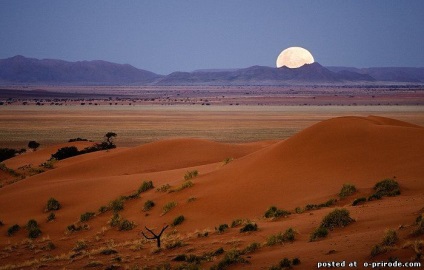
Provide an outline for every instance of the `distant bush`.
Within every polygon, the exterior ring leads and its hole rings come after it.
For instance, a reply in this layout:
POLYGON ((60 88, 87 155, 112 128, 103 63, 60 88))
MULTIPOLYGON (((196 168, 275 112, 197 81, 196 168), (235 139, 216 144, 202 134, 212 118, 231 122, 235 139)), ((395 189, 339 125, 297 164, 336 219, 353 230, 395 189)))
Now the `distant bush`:
POLYGON ((392 179, 384 179, 376 184, 374 187, 375 193, 381 196, 395 196, 400 195, 400 191, 398 182, 392 179))
POLYGON ((244 219, 236 219, 234 220, 233 220, 231 224, 231 228, 237 227, 243 224, 249 223, 251 221, 244 219))
POLYGON ((249 245, 241 251, 243 252, 241 253, 245 254, 252 253, 259 249, 261 246, 261 244, 256 242, 254 242, 250 244, 249 245))
POLYGON ((379 200, 383 197, 382 196, 376 193, 373 194, 368 197, 368 201, 379 200))
POLYGON ((120 215, 116 212, 115 212, 109 222, 110 226, 113 227, 119 226, 119 223, 120 225, 122 219, 120 215))
POLYGON ((171 186, 168 184, 164 184, 166 185, 163 185, 155 190, 159 191, 157 192, 166 192, 170 190, 171 186))
POLYGON ((139 187, 138 192, 139 194, 143 192, 145 192, 149 190, 154 188, 153 183, 152 181, 143 181, 142 185, 139 187))
POLYGON ((56 216, 54 212, 52 212, 47 216, 47 220, 48 222, 51 221, 55 220, 56 216))
POLYGON ((54 164, 58 161, 56 159, 52 158, 48 160, 40 165, 40 166, 45 168, 48 169, 52 169, 54 168, 54 164))
POLYGON ((8 236, 12 236, 14 234, 18 231, 20 230, 20 226, 17 224, 14 225, 8 228, 7 233, 8 236))
POLYGON ((74 249, 73 247, 73 251, 80 251, 87 248, 88 246, 84 240, 78 240, 76 243, 74 249))
POLYGON ((377 244, 372 247, 371 253, 371 257, 374 257, 380 254, 382 254, 386 252, 387 252, 388 248, 387 247, 380 244, 377 244))
POLYGON ((342 187, 342 188, 339 194, 340 198, 344 198, 353 194, 357 191, 355 186, 350 184, 344 184, 342 187))
POLYGON ((61 208, 61 204, 54 198, 50 198, 47 202, 46 210, 48 211, 52 211, 59 210, 61 208))
POLYGON ((267 240, 266 245, 270 246, 287 242, 293 242, 295 239, 295 230, 291 228, 289 228, 283 233, 277 233, 279 234, 269 236, 267 240))
POLYGON ((321 223, 321 227, 323 227, 331 230, 336 227, 342 227, 346 226, 352 222, 354 221, 350 216, 350 214, 348 210, 344 209, 336 209, 331 212, 325 216, 321 223))
POLYGON ((93 212, 87 212, 83 214, 81 214, 80 219, 81 222, 85 222, 89 220, 95 216, 95 213, 93 212))
POLYGON ((364 197, 361 197, 356 199, 352 202, 352 206, 355 206, 363 203, 367 201, 368 200, 364 197))
POLYGON ((179 225, 183 222, 184 222, 185 218, 183 215, 181 215, 177 217, 173 220, 172 225, 172 226, 176 226, 179 225))
POLYGON ((198 176, 198 171, 196 170, 192 170, 194 171, 187 171, 185 175, 184 174, 184 179, 187 180, 189 180, 198 176))
POLYGON ((73 232, 80 231, 84 229, 86 230, 90 228, 89 227, 87 224, 79 225, 72 224, 67 226, 67 231, 69 232, 73 232))
POLYGON ((240 229, 240 233, 242 233, 252 231, 257 231, 258 229, 258 225, 256 223, 250 222, 252 223, 248 223, 245 225, 240 229))
POLYGON ((118 226, 118 230, 121 231, 126 231, 131 230, 135 227, 135 223, 130 221, 126 219, 125 219, 121 221, 118 226))
POLYGON ((143 211, 148 211, 155 206, 155 203, 153 201, 149 200, 144 203, 143 211))
POLYGON ((69 146, 69 147, 65 147, 58 149, 56 153, 52 154, 51 157, 57 160, 61 160, 75 156, 81 154, 76 146, 69 146))
POLYGON ((41 234, 42 233, 38 225, 37 221, 36 221, 32 219, 30 220, 29 220, 26 226, 26 228, 28 231, 28 237, 33 239, 39 237, 41 234))
POLYGON ((185 181, 177 190, 178 191, 184 190, 184 189, 192 187, 194 185, 192 181, 188 180, 189 181, 185 181))
POLYGON ((228 252, 227 252, 224 257, 217 265, 213 265, 210 269, 211 270, 221 270, 226 268, 231 265, 239 263, 248 263, 248 261, 240 255, 242 255, 240 250, 232 250, 228 252))
POLYGON ((285 217, 291 214, 290 212, 283 210, 276 208, 278 207, 272 206, 265 212, 264 216, 267 218, 277 218, 283 216, 285 217))
POLYGON ((33 151, 37 151, 36 150, 40 145, 41 144, 35 141, 29 141, 28 146, 28 148, 32 149, 33 151))
POLYGON ((104 206, 100 206, 98 212, 100 213, 104 213, 111 209, 110 207, 106 206, 102 205, 104 206))
POLYGON ((334 199, 330 199, 324 203, 318 204, 310 204, 306 205, 304 210, 308 211, 313 210, 317 210, 325 207, 329 207, 333 205, 338 201, 334 199))
POLYGON ((328 234, 328 228, 318 227, 311 233, 310 237, 310 241, 314 241, 318 239, 319 238, 325 238, 328 234))
POLYGON ((73 142, 84 141, 88 141, 88 139, 83 139, 85 138, 76 137, 78 138, 69 139, 68 142, 73 142))
POLYGON ((175 207, 178 204, 175 202, 169 202, 163 206, 163 214, 165 214, 175 207))
POLYGON ((18 152, 17 150, 9 148, 0 148, 0 162, 1 162, 10 158, 14 157, 18 152))
POLYGON ((184 244, 181 240, 177 239, 175 240, 170 241, 165 245, 166 249, 172 249, 180 247, 182 247, 184 244))
POLYGON ((419 236, 424 234, 424 220, 421 214, 420 216, 416 218, 416 224, 418 225, 417 227, 412 233, 413 236, 419 236))
POLYGON ((232 157, 229 157, 225 158, 223 162, 224 164, 225 165, 226 165, 232 161, 233 161, 233 158, 232 157))
POLYGON ((391 229, 390 229, 386 231, 381 243, 382 245, 387 246, 391 246, 395 245, 398 241, 399 239, 395 230, 391 229))
POLYGON ((116 199, 111 202, 110 203, 110 208, 115 212, 116 212, 120 211, 124 209, 124 200, 122 198, 118 198, 116 199))
POLYGON ((195 197, 189 197, 187 200, 188 203, 195 201, 197 198, 195 197))
POLYGON ((216 228, 215 229, 218 233, 222 233, 224 232, 229 228, 228 224, 221 224, 216 228))

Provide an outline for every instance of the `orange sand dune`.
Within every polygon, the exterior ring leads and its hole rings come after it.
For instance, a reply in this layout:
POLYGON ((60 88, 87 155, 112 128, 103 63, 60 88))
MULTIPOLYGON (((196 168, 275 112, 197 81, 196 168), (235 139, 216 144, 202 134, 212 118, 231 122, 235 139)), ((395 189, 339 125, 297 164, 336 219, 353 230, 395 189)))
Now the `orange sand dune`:
MULTIPOLYGON (((424 128, 392 119, 371 116, 367 117, 341 117, 324 121, 308 128, 285 141, 244 144, 225 144, 195 139, 179 139, 160 141, 131 148, 92 153, 57 162, 57 168, 0 189, 0 216, 7 225, 0 229, 0 234, 5 234, 8 226, 15 223, 23 224, 31 218, 43 221, 47 214, 42 211, 47 199, 52 196, 62 201, 63 209, 57 211, 57 221, 49 223, 42 222, 42 231, 63 246, 56 253, 64 252, 78 239, 85 238, 90 239, 106 225, 112 213, 101 214, 88 223, 92 229, 64 237, 63 232, 67 225, 77 220, 79 215, 87 211, 96 211, 98 207, 121 195, 127 195, 135 191, 144 179, 153 180, 155 187, 169 183, 174 189, 183 183, 183 175, 188 170, 199 169, 199 176, 193 179, 194 186, 177 192, 165 193, 152 190, 141 194, 141 199, 127 201, 121 215, 139 224, 136 230, 123 233, 113 229, 105 233, 101 241, 92 241, 93 245, 105 244, 108 239, 130 240, 139 237, 139 232, 145 224, 158 230, 164 223, 170 223, 175 216, 184 215, 187 220, 177 228, 182 235, 230 222, 237 218, 250 218, 260 223, 260 231, 244 236, 233 229, 226 235, 213 234, 210 238, 186 238, 189 248, 152 255, 147 248, 142 250, 146 265, 167 261, 175 255, 191 248, 198 252, 208 251, 223 245, 228 250, 235 246, 241 248, 254 241, 262 242, 270 235, 292 226, 299 232, 298 241, 282 247, 265 247, 251 257, 252 265, 237 265, 238 269, 255 269, 277 263, 283 256, 280 249, 285 249, 287 256, 300 256, 304 261, 301 269, 313 269, 315 261, 326 259, 326 252, 332 249, 338 250, 330 259, 367 259, 371 246, 377 243, 385 229, 412 223, 418 210, 424 205, 424 128), (403 191, 401 196, 368 203, 359 207, 350 207, 350 199, 339 202, 339 206, 346 206, 357 220, 355 224, 331 233, 330 238, 318 242, 308 243, 308 235, 319 223, 323 216, 331 210, 327 208, 312 212, 295 215, 281 221, 271 222, 261 219, 265 210, 272 205, 289 210, 312 203, 317 204, 336 197, 343 183, 355 184, 359 191, 358 196, 367 196, 376 182, 389 177, 396 177, 403 191), (157 204, 147 216, 141 210, 145 200, 152 200, 157 204), (169 201, 177 201, 177 207, 165 215, 161 215, 162 207, 169 201), (222 160, 228 156, 236 159, 224 166, 222 160), (191 197, 197 198, 192 202, 186 202, 191 197)), ((22 239, 26 236, 22 232, 12 239, 22 239)), ((8 244, 9 238, 0 242, 3 246, 8 244)), ((402 238, 406 238, 407 232, 401 232, 402 238)))

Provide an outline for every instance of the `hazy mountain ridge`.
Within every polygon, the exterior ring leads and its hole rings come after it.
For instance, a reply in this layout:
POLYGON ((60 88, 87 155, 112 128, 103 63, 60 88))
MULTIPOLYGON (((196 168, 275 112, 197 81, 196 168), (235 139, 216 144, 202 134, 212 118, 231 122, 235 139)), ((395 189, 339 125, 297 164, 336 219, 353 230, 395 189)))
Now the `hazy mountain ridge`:
POLYGON ((424 83, 424 68, 392 68, 388 67, 378 68, 324 67, 316 62, 297 69, 291 69, 286 67, 278 68, 263 66, 255 66, 237 69, 222 69, 198 70, 191 72, 174 72, 168 75, 159 75, 149 71, 136 68, 128 64, 118 64, 99 60, 71 62, 53 59, 41 59, 27 58, 23 56, 15 56, 10 58, 0 60, 0 83, 5 84, 39 84, 112 85, 123 85, 127 84, 140 85, 262 85, 315 84, 365 83, 378 82, 424 83))

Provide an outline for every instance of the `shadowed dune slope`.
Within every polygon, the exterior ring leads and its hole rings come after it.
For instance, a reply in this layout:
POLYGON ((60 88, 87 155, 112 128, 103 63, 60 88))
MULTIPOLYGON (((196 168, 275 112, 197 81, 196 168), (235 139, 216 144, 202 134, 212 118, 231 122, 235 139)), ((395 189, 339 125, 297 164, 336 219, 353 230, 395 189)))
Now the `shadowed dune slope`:
POLYGON ((321 203, 331 197, 336 197, 343 183, 353 183, 359 188, 372 188, 374 184, 382 179, 395 176, 405 192, 424 192, 424 128, 395 120, 372 116, 366 118, 360 117, 344 117, 327 120, 308 128, 287 140, 230 163, 221 170, 212 173, 197 180, 205 186, 198 190, 198 196, 205 198, 194 205, 188 205, 188 210, 200 219, 209 216, 232 218, 254 215, 259 216, 272 204, 283 208, 292 209, 297 206, 304 206, 309 203, 321 203))

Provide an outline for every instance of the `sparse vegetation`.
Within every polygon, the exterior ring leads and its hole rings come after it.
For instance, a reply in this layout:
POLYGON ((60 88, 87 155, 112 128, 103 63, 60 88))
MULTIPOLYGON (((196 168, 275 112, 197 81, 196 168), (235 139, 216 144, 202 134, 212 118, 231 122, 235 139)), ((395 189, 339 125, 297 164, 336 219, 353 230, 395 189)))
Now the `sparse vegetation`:
POLYGON ((391 229, 390 229, 386 231, 382 241, 381 244, 385 246, 391 246, 395 245, 398 241, 399 239, 395 230, 391 229))
POLYGON ((155 203, 153 201, 149 200, 147 200, 144 204, 143 211, 148 211, 152 209, 155 205, 155 203))
POLYGON ((188 203, 195 201, 197 198, 195 197, 189 197, 187 200, 188 203))
POLYGON ((392 179, 385 179, 379 182, 374 186, 375 194, 379 195, 380 197, 387 196, 395 196, 400 195, 400 191, 398 182, 392 179))
POLYGON ((181 223, 185 221, 185 217, 182 215, 181 215, 177 217, 173 220, 172 225, 173 226, 177 226, 181 224, 181 223))
POLYGON ((387 247, 380 244, 377 244, 372 247, 371 253, 371 257, 374 257, 380 254, 387 252, 388 248, 387 247))
POLYGON ((58 161, 54 158, 52 158, 48 160, 40 165, 40 166, 45 168, 48 169, 52 169, 54 168, 54 164, 58 161))
POLYGON ((89 268, 94 267, 99 267, 103 266, 103 263, 99 261, 90 261, 85 267, 89 268))
POLYGON ((126 231, 131 230, 135 227, 135 223, 130 221, 126 219, 119 221, 118 230, 121 231, 126 231))
POLYGON ((168 184, 164 184, 166 185, 163 185, 155 190, 159 191, 157 192, 168 192, 171 188, 172 187, 168 184))
POLYGON ((228 157, 224 159, 223 164, 226 165, 232 161, 233 161, 233 158, 232 157, 228 157))
POLYGON ((41 234, 42 233, 38 225, 37 221, 36 221, 32 219, 30 220, 29 220, 26 226, 26 228, 28 231, 28 237, 33 239, 39 237, 41 234))
POLYGON ((356 199, 352 202, 352 206, 354 206, 365 203, 367 200, 365 197, 361 197, 356 199))
POLYGON ((274 206, 272 206, 264 213, 265 218, 276 218, 284 216, 285 217, 291 214, 290 212, 280 209, 274 206))
POLYGON ((240 233, 248 232, 252 231, 256 231, 258 230, 258 226, 257 224, 253 222, 250 222, 246 224, 240 229, 240 233))
POLYGON ((178 203, 171 201, 173 202, 169 202, 163 206, 163 212, 161 213, 165 214, 174 208, 177 204, 178 203))
POLYGON ((187 171, 185 175, 184 174, 184 179, 187 180, 193 179, 194 178, 198 176, 198 171, 196 170, 192 170, 194 171, 187 171))
POLYGON ((124 209, 124 201, 121 197, 116 199, 109 203, 111 204, 109 205, 111 209, 115 212, 116 212, 120 211, 124 209))
POLYGON ((185 182, 181 185, 182 186, 178 188, 178 191, 180 191, 184 189, 192 187, 194 185, 192 181, 189 180, 185 182))
POLYGON ((115 211, 112 217, 109 222, 110 226, 113 227, 119 226, 119 223, 120 225, 122 219, 120 215, 116 212, 115 211))
POLYGON ((78 240, 75 245, 73 249, 73 251, 80 251, 87 248, 88 246, 85 240, 78 240))
POLYGON ((68 146, 70 147, 63 147, 57 150, 57 152, 51 155, 51 158, 53 158, 57 160, 61 160, 75 156, 81 154, 77 147, 73 146, 68 146))
POLYGON ((89 220, 95 216, 95 213, 93 212, 87 212, 83 214, 81 214, 80 219, 81 222, 85 222, 89 220))
POLYGON ((8 228, 7 233, 8 236, 12 236, 13 235, 20 230, 20 226, 17 224, 16 224, 12 225, 12 226, 8 228))
POLYGON ((184 245, 183 241, 182 241, 179 239, 176 239, 172 240, 166 243, 165 248, 168 249, 172 249, 176 248, 181 247, 184 245))
POLYGON ((344 198, 349 196, 353 194, 357 191, 355 186, 351 184, 344 184, 342 187, 341 192, 340 190, 339 196, 340 198, 344 198))
POLYGON ((271 246, 278 244, 282 244, 286 242, 293 242, 295 239, 295 231, 293 228, 289 228, 283 233, 277 233, 279 234, 269 236, 267 240, 266 245, 271 246))
POLYGON ((216 228, 215 229, 218 233, 222 233, 224 232, 229 228, 228 224, 221 224, 216 228))
POLYGON ((325 216, 321 223, 321 227, 323 227, 331 230, 336 227, 344 227, 353 222, 354 221, 350 216, 350 214, 348 210, 344 209, 336 209, 331 212, 325 216))
POLYGON ((106 206, 100 206, 98 212, 100 213, 104 213, 108 211, 109 209, 110 211, 110 207, 106 206))
POLYGON ((54 198, 50 198, 47 202, 46 211, 55 211, 60 209, 61 208, 61 204, 55 199, 54 198))
POLYGON ((309 204, 305 206, 304 210, 308 211, 313 210, 317 210, 325 207, 329 207, 333 205, 338 201, 334 199, 329 199, 327 202, 319 204, 309 204))
POLYGON ((213 270, 222 270, 227 268, 228 266, 239 263, 248 263, 248 261, 244 258, 240 255, 242 255, 240 251, 238 250, 232 250, 228 252, 227 252, 224 257, 218 264, 211 267, 210 269, 213 270))
POLYGON ((412 235, 413 236, 419 236, 424 234, 424 219, 422 214, 416 218, 416 222, 417 228, 413 230, 412 235))
POLYGON ((138 194, 142 193, 154 188, 153 183, 152 181, 143 181, 142 185, 140 186, 138 190, 138 194))
POLYGON ((320 238, 324 238, 327 237, 328 233, 328 228, 318 227, 311 233, 310 237, 310 241, 314 241, 320 238))
POLYGON ((241 251, 243 252, 241 253, 245 254, 252 253, 259 249, 261 246, 261 244, 257 242, 254 242, 250 244, 249 245, 241 251))

